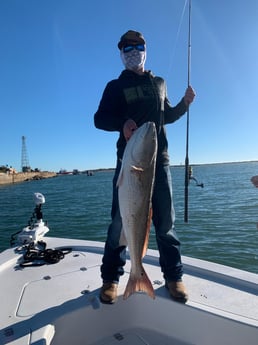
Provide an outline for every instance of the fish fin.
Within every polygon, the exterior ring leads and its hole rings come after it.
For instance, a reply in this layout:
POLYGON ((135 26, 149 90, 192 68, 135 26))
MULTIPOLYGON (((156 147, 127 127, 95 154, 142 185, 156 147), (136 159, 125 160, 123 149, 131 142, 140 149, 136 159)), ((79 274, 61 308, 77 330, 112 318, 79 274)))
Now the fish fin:
POLYGON ((141 276, 140 278, 134 277, 131 273, 123 296, 123 299, 127 299, 128 297, 134 293, 139 291, 147 293, 151 298, 155 299, 155 293, 152 284, 149 279, 143 267, 142 265, 141 272, 141 276))
POLYGON ((123 178, 123 166, 122 164, 121 170, 120 170, 116 185, 116 187, 118 187, 122 184, 123 178))
POLYGON ((151 226, 152 218, 152 206, 149 211, 148 220, 147 219, 146 235, 144 244, 143 248, 142 257, 143 258, 146 254, 148 247, 149 238, 151 226))
POLYGON ((119 240, 119 246, 127 246, 127 239, 125 233, 124 228, 122 228, 119 240))
POLYGON ((131 167, 131 172, 140 173, 141 173, 145 170, 143 168, 134 166, 133 164, 131 167))

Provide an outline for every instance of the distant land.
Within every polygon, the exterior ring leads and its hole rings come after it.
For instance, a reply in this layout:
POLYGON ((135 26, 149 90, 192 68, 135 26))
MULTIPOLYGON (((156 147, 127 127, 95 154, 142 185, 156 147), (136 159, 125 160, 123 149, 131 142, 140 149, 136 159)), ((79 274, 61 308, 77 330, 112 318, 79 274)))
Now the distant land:
POLYGON ((0 173, 0 185, 2 185, 18 183, 26 181, 36 180, 40 180, 42 179, 55 177, 58 175, 57 174, 53 172, 49 172, 43 171, 45 172, 29 172, 11 173, 0 173))
MULTIPOLYGON (((240 161, 224 162, 206 163, 193 163, 188 165, 193 166, 202 166, 207 165, 205 166, 212 165, 230 164, 239 164, 254 163, 258 163, 258 160, 253 160, 249 161, 240 161)), ((95 172, 102 171, 111 171, 116 169, 114 168, 99 168, 95 169, 91 169, 91 171, 95 172)), ((181 163, 183 164, 172 164, 169 166, 174 167, 185 167, 185 164, 181 163)))
MULTIPOLYGON (((253 160, 249 161, 238 161, 226 162, 222 162, 206 163, 196 163, 188 164, 191 166, 198 166, 209 165, 213 165, 230 164, 239 164, 254 163, 258 163, 258 160, 253 160)), ((177 164, 173 165, 173 164, 170 166, 179 167, 183 167, 186 165, 182 163, 183 164, 177 164)))
MULTIPOLYGON (((58 172, 42 171, 32 172, 28 172, 22 173, 24 172, 6 173, 0 172, 0 185, 12 184, 22 182, 34 180, 38 180, 55 177, 62 175, 68 175, 87 174, 89 177, 99 172, 114 172, 115 168, 98 168, 94 169, 79 171, 78 169, 74 169, 70 171, 63 170, 58 172)), ((189 164, 190 167, 217 165, 228 164, 226 165, 236 164, 258 163, 258 160, 252 160, 250 161, 234 161, 230 162, 208 163, 197 163, 189 164)), ((185 168, 185 164, 172 164, 171 167, 185 168)))

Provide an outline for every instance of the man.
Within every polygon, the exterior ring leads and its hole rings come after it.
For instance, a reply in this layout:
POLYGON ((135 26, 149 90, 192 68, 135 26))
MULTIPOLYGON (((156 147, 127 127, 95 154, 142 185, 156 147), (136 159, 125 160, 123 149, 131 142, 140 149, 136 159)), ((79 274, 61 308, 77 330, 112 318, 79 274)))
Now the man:
POLYGON ((95 127, 108 131, 118 131, 120 135, 117 143, 117 165, 113 180, 113 196, 111 216, 112 221, 109 227, 101 269, 101 276, 103 280, 103 285, 100 292, 100 298, 103 303, 114 303, 117 298, 117 290, 120 276, 124 273, 123 267, 126 262, 126 246, 119 246, 122 224, 118 202, 118 193, 116 184, 121 166, 121 162, 126 144, 135 129, 148 121, 155 122, 158 138, 158 147, 154 188, 152 202, 153 216, 152 220, 155 228, 157 244, 160 255, 160 265, 170 294, 172 298, 185 303, 188 297, 182 280, 183 270, 180 251, 180 244, 174 228, 174 212, 172 196, 172 188, 168 152, 168 144, 164 125, 175 122, 183 115, 194 98, 195 94, 192 88, 188 87, 183 98, 176 106, 172 107, 167 97, 165 81, 161 77, 156 77, 149 71, 145 71, 144 67, 146 58, 146 43, 142 34, 129 29, 121 38, 118 44, 122 61, 125 67, 118 79, 110 81, 105 89, 97 111, 94 116, 95 127))
POLYGON ((252 182, 254 186, 258 188, 258 175, 256 175, 251 178, 251 182, 252 182))

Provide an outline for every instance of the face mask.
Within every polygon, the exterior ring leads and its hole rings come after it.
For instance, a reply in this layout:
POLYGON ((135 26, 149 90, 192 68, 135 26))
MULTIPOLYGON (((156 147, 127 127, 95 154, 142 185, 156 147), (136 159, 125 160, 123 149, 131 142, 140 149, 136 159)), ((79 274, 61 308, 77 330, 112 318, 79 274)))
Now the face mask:
POLYGON ((121 50, 121 53, 120 53, 122 61, 126 69, 136 71, 142 69, 144 66, 146 58, 146 51, 139 51, 135 49, 132 50, 132 51, 125 53, 121 50))

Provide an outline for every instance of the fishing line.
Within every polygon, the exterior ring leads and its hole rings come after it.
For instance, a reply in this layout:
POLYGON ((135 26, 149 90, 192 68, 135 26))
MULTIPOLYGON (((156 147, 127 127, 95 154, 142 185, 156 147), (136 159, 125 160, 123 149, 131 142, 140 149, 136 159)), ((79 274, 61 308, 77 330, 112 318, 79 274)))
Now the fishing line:
MULTIPOLYGON (((189 116, 190 118, 189 109, 189 104, 187 109, 186 138, 186 146, 185 167, 185 191, 184 195, 185 199, 184 216, 184 220, 187 224, 188 220, 188 196, 189 176, 189 116)), ((191 85, 190 84, 190 76, 191 68, 190 70, 191 58, 191 0, 189 0, 189 8, 188 29, 188 65, 187 82, 187 86, 191 85)))
POLYGON ((181 30, 183 20, 186 8, 187 2, 189 0, 185 0, 185 1, 181 16, 179 23, 177 32, 175 41, 174 46, 173 52, 172 52, 169 66, 168 73, 169 73, 172 67, 176 51, 176 48, 178 43, 179 37, 181 30))

